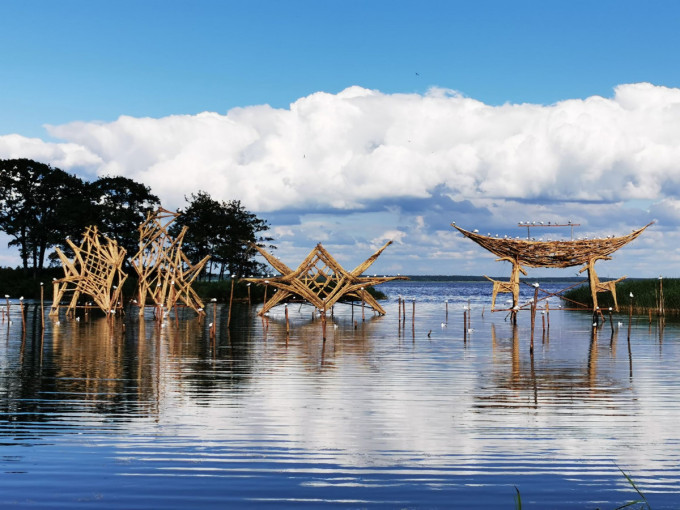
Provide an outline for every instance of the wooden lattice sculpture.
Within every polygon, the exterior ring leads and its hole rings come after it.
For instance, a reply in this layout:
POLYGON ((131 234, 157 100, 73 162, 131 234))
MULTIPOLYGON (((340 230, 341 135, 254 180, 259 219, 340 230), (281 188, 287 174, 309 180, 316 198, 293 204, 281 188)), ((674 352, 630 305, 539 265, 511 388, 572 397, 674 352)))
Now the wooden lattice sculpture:
POLYGON ((77 247, 70 239, 66 240, 76 256, 71 261, 58 247, 56 250, 65 273, 64 277, 53 282, 53 300, 49 315, 57 315, 60 302, 65 295, 71 294, 71 298, 67 308, 67 314, 74 314, 79 298, 83 295, 91 296, 93 302, 104 312, 108 314, 114 313, 116 309, 121 307, 120 296, 122 285, 128 276, 121 270, 126 254, 125 248, 119 247, 117 242, 99 234, 96 225, 86 228, 81 244, 77 247))
POLYGON ((193 265, 182 251, 182 243, 188 227, 184 227, 175 239, 168 234, 168 228, 180 214, 160 208, 154 214, 149 213, 145 222, 140 225, 140 249, 132 260, 132 264, 139 277, 138 297, 139 315, 143 315, 148 298, 154 306, 159 306, 166 310, 172 310, 179 301, 200 315, 204 314, 203 303, 191 286, 211 256, 207 256, 197 263, 193 265))
POLYGON ((381 315, 385 314, 384 310, 365 288, 396 279, 408 279, 404 277, 361 277, 362 273, 368 269, 391 242, 390 241, 352 271, 348 272, 319 244, 313 249, 296 270, 292 270, 278 259, 257 246, 252 244, 282 276, 267 278, 248 278, 244 280, 270 285, 279 290, 264 305, 258 315, 263 315, 276 305, 296 296, 308 302, 324 313, 342 298, 353 298, 361 301, 381 315))
POLYGON ((607 282, 600 282, 593 266, 597 260, 609 260, 612 253, 636 239, 652 222, 646 225, 625 236, 563 241, 547 241, 526 239, 499 238, 468 231, 452 223, 452 226, 468 238, 504 260, 510 261, 513 265, 513 273, 509 282, 500 282, 489 279, 494 282, 493 303, 497 293, 502 292, 513 292, 513 311, 518 306, 519 286, 519 271, 525 272, 520 266, 555 268, 562 268, 585 265, 581 272, 588 270, 590 288, 593 301, 593 309, 597 311, 597 292, 611 291, 616 305, 615 284, 626 277, 607 282))

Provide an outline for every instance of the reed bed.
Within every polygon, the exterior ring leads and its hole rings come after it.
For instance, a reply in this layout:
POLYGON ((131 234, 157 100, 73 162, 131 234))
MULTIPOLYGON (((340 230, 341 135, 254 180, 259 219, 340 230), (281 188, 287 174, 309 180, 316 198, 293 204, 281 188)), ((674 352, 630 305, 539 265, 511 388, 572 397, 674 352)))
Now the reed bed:
MULTIPOLYGON (((660 313, 661 296, 663 292, 663 311, 665 315, 680 315, 680 278, 667 278, 661 279, 655 278, 653 279, 627 279, 617 284, 617 299, 620 311, 629 310, 632 302, 634 313, 660 313)), ((579 302, 592 308, 592 300, 588 284, 586 283, 564 293, 565 298, 579 302)), ((615 306, 610 293, 598 293, 598 304, 602 310, 615 306)))

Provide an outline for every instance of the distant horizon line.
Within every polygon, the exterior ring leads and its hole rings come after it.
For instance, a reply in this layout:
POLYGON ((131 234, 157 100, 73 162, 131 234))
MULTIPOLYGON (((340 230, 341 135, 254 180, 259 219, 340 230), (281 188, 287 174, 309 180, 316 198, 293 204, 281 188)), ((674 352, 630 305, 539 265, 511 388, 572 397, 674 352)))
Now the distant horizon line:
MULTIPOLYGON (((483 275, 412 275, 402 274, 398 276, 406 277, 414 281, 488 281, 487 277, 483 275)), ((581 281, 588 282, 587 276, 553 276, 542 276, 538 277, 524 277, 523 280, 528 281, 536 281, 540 282, 559 281, 572 282, 581 281)), ((657 279, 656 277, 627 277, 626 280, 636 280, 657 279)), ((492 276, 488 278, 496 279, 508 279, 507 275, 503 276, 492 276)), ((601 281, 614 279, 616 278, 600 277, 601 281)), ((673 277, 664 277, 664 279, 673 279, 673 277)), ((395 276, 393 275, 384 275, 387 276, 395 276)))

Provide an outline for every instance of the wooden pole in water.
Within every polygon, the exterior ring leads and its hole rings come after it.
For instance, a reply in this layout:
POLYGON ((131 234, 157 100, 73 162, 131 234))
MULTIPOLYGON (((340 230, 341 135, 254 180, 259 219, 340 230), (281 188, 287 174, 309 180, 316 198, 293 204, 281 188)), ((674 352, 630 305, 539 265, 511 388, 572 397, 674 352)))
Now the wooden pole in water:
POLYGON ((41 330, 45 329, 44 328, 44 289, 43 282, 40 283, 41 297, 41 330))
POLYGON ((467 311, 465 308, 463 314, 464 335, 464 342, 468 341, 467 340, 467 311))
POLYGON ((530 354, 533 354, 534 348, 534 340, 535 318, 535 303, 531 302, 530 315, 531 322, 530 345, 530 354))
POLYGON ((397 316, 398 322, 398 331, 400 335, 401 329, 401 296, 398 296, 398 312, 397 316))
POLYGON ((659 315, 663 317, 665 314, 665 307, 663 291, 663 278, 661 275, 659 278, 659 315))
POLYGON ((609 307, 609 320, 612 334, 614 333, 614 329, 612 311, 612 307, 609 307))
POLYGON ((251 291, 250 286, 251 288, 251 283, 247 283, 247 294, 248 304, 250 307, 251 303, 251 291))
POLYGON ((416 301, 414 298, 412 301, 412 324, 415 324, 415 313, 416 301))
POLYGON ((213 320, 211 328, 211 337, 215 339, 216 333, 216 326, 217 322, 216 317, 216 311, 217 307, 216 298, 212 298, 211 300, 213 304, 213 320))
POLYGON ((24 331, 24 333, 26 328, 24 311, 23 302, 23 297, 24 296, 20 297, 20 308, 22 323, 22 331, 24 331))
POLYGON ((227 327, 228 329, 230 326, 230 322, 232 311, 232 307, 234 288, 234 275, 231 275, 231 287, 229 303, 229 305, 227 327))
POLYGON ((535 288, 533 300, 531 304, 531 326, 530 349, 530 354, 533 354, 534 350, 534 341, 535 319, 539 287, 539 283, 534 283, 534 288, 535 288))
POLYGON ((445 307, 446 311, 445 318, 445 323, 448 323, 448 300, 449 299, 445 300, 445 307))
POLYGON ((628 333, 628 340, 630 340, 631 329, 632 323, 633 301, 633 294, 631 291, 630 296, 629 312, 628 333))
POLYGON ((542 328, 543 334, 545 334, 546 328, 545 314, 543 312, 542 317, 542 328))
POLYGON ((321 316, 322 318, 322 336, 324 343, 326 340, 326 316, 325 311, 323 311, 321 316))
POLYGON ((286 328, 286 332, 288 335, 290 331, 289 320, 288 306, 286 304, 285 309, 285 314, 286 328))

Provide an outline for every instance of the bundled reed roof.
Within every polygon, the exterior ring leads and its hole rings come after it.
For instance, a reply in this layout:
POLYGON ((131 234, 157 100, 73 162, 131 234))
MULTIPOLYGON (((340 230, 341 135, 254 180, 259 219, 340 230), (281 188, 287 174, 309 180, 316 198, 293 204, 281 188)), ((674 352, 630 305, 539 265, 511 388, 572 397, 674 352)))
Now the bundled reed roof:
POLYGON ((654 222, 648 224, 624 236, 605 238, 562 241, 538 241, 532 240, 490 237, 466 230, 453 223, 451 225, 465 236, 499 257, 507 257, 515 260, 522 265, 532 267, 545 267, 562 268, 586 264, 594 258, 606 257, 635 239, 648 227, 654 222))

